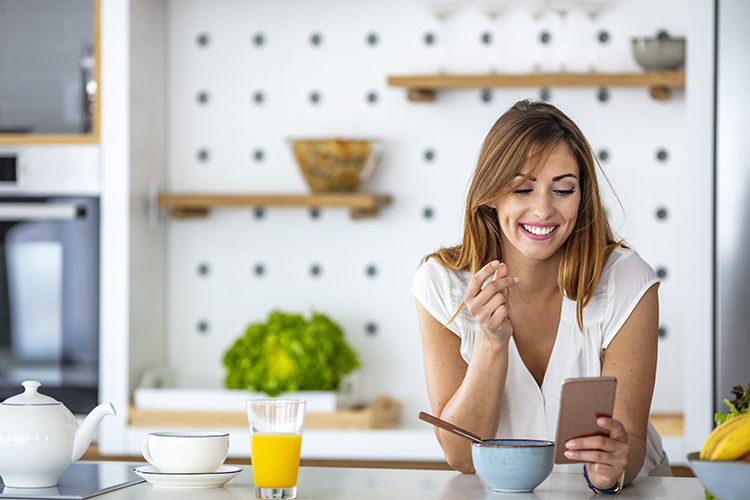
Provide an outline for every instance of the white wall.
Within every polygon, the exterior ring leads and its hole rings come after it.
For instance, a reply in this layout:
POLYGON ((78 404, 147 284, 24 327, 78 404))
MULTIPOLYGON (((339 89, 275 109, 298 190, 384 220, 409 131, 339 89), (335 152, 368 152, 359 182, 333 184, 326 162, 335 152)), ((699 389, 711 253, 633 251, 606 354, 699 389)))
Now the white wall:
MULTIPOLYGON (((376 220, 352 222, 344 211, 324 210, 317 220, 301 209, 268 209, 260 220, 248 209, 216 211, 206 220, 169 222, 169 362, 177 371, 179 385, 219 388, 223 379, 222 354, 249 322, 262 320, 273 307, 294 311, 322 310, 338 320, 363 358, 363 395, 370 399, 384 392, 404 402, 405 423, 418 426, 417 411, 427 408, 413 300, 408 291, 420 257, 440 246, 459 241, 462 201, 481 141, 494 120, 516 99, 539 96, 539 89, 495 89, 486 103, 477 89, 442 92, 435 104, 408 103, 403 90, 386 86, 387 75, 435 72, 440 62, 440 44, 431 47, 422 41, 426 33, 442 34, 436 20, 415 2, 275 1, 179 1, 169 2, 168 97, 168 152, 169 186, 172 191, 253 192, 307 192, 284 139, 288 137, 354 136, 381 137, 387 151, 376 175, 363 190, 393 194, 395 203, 376 220), (313 278, 308 270, 319 263, 323 274, 313 278), (375 322, 378 334, 368 336, 365 325, 375 322), (320 46, 309 43, 314 32, 323 37, 320 46), (370 264, 378 267, 375 277, 365 273, 370 264), (252 158, 257 149, 265 153, 262 162, 252 158), (197 101, 200 91, 209 94, 207 103, 197 101), (435 153, 433 162, 423 159, 427 149, 435 153), (253 273, 256 264, 265 267, 262 277, 253 273), (322 97, 317 104, 308 99, 314 91, 322 97), (422 216, 428 206, 435 214, 430 220, 422 216), (379 39, 374 46, 366 42, 373 32, 379 39), (256 34, 264 35, 263 46, 254 44, 256 34), (208 35, 208 45, 197 43, 201 34, 208 35), (208 151, 208 160, 199 161, 199 151, 208 151), (202 334, 196 326, 203 321, 209 328, 202 334), (197 272, 204 263, 209 273, 197 272)), ((624 217, 613 197, 609 203, 618 231, 655 267, 667 270, 661 289, 662 323, 668 334, 662 340, 654 411, 679 412, 683 409, 682 377, 686 303, 682 294, 688 274, 685 249, 674 244, 686 232, 688 201, 685 194, 687 159, 684 92, 677 90, 669 102, 654 101, 645 88, 610 88, 607 102, 599 101, 597 88, 554 89, 551 100, 577 120, 597 151, 606 150, 609 156, 602 164, 625 209, 624 217), (654 215, 662 206, 669 213, 665 220, 654 215), (669 155, 664 162, 656 158, 661 149, 669 155)), ((602 16, 600 25, 611 37, 600 49, 601 70, 639 71, 630 53, 630 37, 664 30, 683 36, 688 29, 688 4, 681 0, 621 2, 602 16)), ((447 21, 449 71, 487 72, 495 49, 480 42, 482 33, 493 28, 490 20, 471 5, 447 21)), ((505 40, 515 40, 513 51, 504 46, 508 70, 531 70, 533 18, 519 6, 497 22, 505 40)), ((570 70, 587 69, 589 20, 576 10, 568 15, 566 35, 570 70)), ((550 13, 539 22, 558 39, 559 20, 550 13)), ((554 57, 548 56, 548 69, 555 68, 554 57)))
MULTIPOLYGON (((166 154, 166 188, 175 192, 307 193, 307 189, 284 140, 289 137, 358 136, 383 138, 386 147, 383 161, 363 191, 392 194, 395 202, 376 219, 353 222, 343 210, 325 209, 315 219, 304 209, 268 208, 260 218, 252 209, 216 210, 206 220, 166 221, 166 313, 140 318, 142 326, 166 324, 166 343, 139 330, 130 352, 139 355, 154 347, 156 355, 131 360, 126 377, 132 384, 152 362, 157 365, 162 346, 166 364, 176 372, 180 387, 220 387, 224 374, 220 358, 249 322, 262 320, 272 308, 303 312, 320 309, 338 321, 363 359, 361 395, 367 400, 386 393, 404 403, 404 428, 425 429, 415 415, 428 407, 413 300, 408 290, 420 258, 441 245, 455 244, 460 237, 464 194, 482 139, 496 118, 517 99, 540 97, 540 89, 471 89, 440 92, 436 103, 409 103, 403 89, 387 87, 388 75, 433 73, 446 64, 449 71, 482 73, 497 65, 501 71, 529 72, 536 53, 544 70, 558 69, 557 46, 539 44, 539 31, 551 31, 553 41, 560 41, 560 19, 548 13, 537 22, 518 5, 494 24, 471 4, 442 26, 415 1, 276 0, 166 1, 164 40, 158 38, 152 61, 160 61, 159 44, 166 44, 164 71, 166 96, 165 153, 154 143, 141 154, 158 171, 161 154, 166 154), (482 33, 493 29, 505 46, 481 44, 482 33), (445 43, 427 45, 423 40, 429 32, 445 43), (323 37, 320 46, 309 43, 314 32, 323 37), (323 268, 319 276, 309 273, 313 264, 323 268), (206 104, 197 99, 202 91, 209 95, 206 104), (263 35, 263 45, 253 43, 257 34, 263 35), (312 104, 310 93, 318 93, 321 99, 312 104), (377 44, 367 43, 371 34, 377 35, 377 44)), ((703 211, 711 192, 705 162, 710 156, 710 136, 704 126, 690 125, 710 115, 710 81, 688 74, 688 93, 675 89, 669 102, 651 100, 647 88, 609 88, 603 101, 597 88, 551 88, 551 99, 579 124, 598 153, 607 151, 602 166, 623 206, 608 194, 608 206, 617 230, 655 268, 667 271, 660 290, 661 323, 666 333, 661 342, 653 412, 680 413, 686 410, 690 447, 705 433, 705 387, 694 379, 710 375, 710 269, 695 265, 709 258, 710 221, 703 211), (685 234, 696 235, 701 244, 685 245, 685 234), (655 215, 663 207, 667 218, 655 215)), ((658 29, 711 41, 710 1, 702 0, 620 0, 596 22, 610 35, 607 43, 590 45, 591 24, 582 12, 570 12, 565 25, 568 71, 587 71, 591 47, 597 47, 599 71, 640 71, 630 52, 630 37, 655 34, 658 29)), ((104 1, 103 47, 120 69, 103 67, 103 97, 115 100, 103 111, 102 144, 106 176, 118 175, 128 185, 120 164, 136 153, 117 149, 139 128, 126 123, 137 113, 140 124, 149 122, 147 107, 136 107, 130 116, 122 107, 134 94, 127 79, 113 82, 131 64, 138 28, 155 24, 142 18, 126 32, 114 12, 136 2, 104 1)), ((108 215, 117 231, 109 230, 109 280, 123 276, 133 260, 121 261, 122 241, 128 233, 115 209, 108 215)), ((134 324, 114 309, 102 319, 115 331, 134 324)), ((688 65, 703 66, 710 57, 710 49, 688 52, 688 65)), ((158 250, 160 238, 141 225, 137 231, 158 250)), ((147 123, 158 136, 161 108, 157 98, 155 123, 147 123)), ((137 182, 141 193, 148 177, 140 164, 137 182)), ((134 281, 149 283, 146 272, 134 281)), ((672 448, 681 454, 682 440, 672 448)))

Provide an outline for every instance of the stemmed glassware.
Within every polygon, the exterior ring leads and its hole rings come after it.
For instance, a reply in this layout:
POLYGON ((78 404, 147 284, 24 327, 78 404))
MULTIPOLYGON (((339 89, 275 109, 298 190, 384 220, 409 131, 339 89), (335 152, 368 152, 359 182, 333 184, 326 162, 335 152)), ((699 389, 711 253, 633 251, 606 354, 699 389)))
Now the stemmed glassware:
POLYGON ((474 0, 475 6, 483 13, 489 17, 492 23, 493 27, 492 37, 496 48, 495 55, 490 61, 490 72, 498 72, 500 66, 499 61, 502 61, 502 48, 503 44, 501 40, 502 31, 498 26, 499 20, 515 2, 515 0, 474 0))
POLYGON ((437 43, 440 43, 440 59, 438 68, 438 72, 443 73, 447 72, 447 35, 446 20, 453 15, 459 10, 463 8, 470 0, 420 0, 420 3, 427 11, 438 19, 439 27, 439 31, 437 43))
POLYGON ((557 37, 558 41, 558 55, 560 70, 563 72, 567 70, 567 35, 566 31, 567 25, 566 20, 568 12, 576 5, 577 0, 545 0, 545 4, 559 15, 560 21, 560 29, 557 37))
POLYGON ((533 49, 532 59, 533 63, 533 70, 536 72, 540 72, 541 68, 541 48, 536 37, 540 33, 541 19, 545 12, 546 4, 546 0, 522 0, 522 4, 531 15, 536 25, 534 30, 535 38, 532 45, 533 49))
POLYGON ((593 72, 597 70, 598 62, 599 42, 596 38, 598 29, 598 21, 602 13, 610 8, 615 4, 617 0, 578 0, 576 5, 580 8, 589 16, 591 28, 591 32, 588 38, 590 43, 589 60, 589 69, 593 72))

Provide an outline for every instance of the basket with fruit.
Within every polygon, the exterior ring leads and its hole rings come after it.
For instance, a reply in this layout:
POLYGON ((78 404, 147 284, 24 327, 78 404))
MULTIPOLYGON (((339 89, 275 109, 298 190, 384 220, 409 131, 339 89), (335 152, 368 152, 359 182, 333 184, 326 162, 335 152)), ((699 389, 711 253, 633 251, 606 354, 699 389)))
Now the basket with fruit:
POLYGON ((732 394, 736 397, 731 401, 725 398, 724 403, 731 409, 729 414, 716 413, 715 418, 716 426, 706 439, 700 452, 689 453, 688 458, 691 468, 701 483, 706 489, 706 498, 721 500, 747 500, 750 490, 750 383, 747 387, 740 385, 733 387, 732 394))

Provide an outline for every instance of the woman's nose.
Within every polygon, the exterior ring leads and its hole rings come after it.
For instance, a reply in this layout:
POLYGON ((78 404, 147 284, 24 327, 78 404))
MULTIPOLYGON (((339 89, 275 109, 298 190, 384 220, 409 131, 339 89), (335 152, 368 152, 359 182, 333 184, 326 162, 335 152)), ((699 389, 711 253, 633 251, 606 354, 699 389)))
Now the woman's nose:
POLYGON ((553 202, 550 197, 545 193, 538 193, 534 198, 533 202, 532 213, 536 216, 541 220, 544 220, 550 217, 554 212, 554 207, 553 202))

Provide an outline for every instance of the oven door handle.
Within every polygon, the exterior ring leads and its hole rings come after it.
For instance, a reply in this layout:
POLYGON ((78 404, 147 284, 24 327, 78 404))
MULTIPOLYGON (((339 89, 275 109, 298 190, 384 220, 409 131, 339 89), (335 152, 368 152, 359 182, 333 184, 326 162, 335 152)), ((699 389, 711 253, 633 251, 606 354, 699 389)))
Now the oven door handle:
POLYGON ((59 220, 73 220, 85 215, 85 208, 81 209, 76 204, 35 203, 0 202, 0 221, 26 221, 59 220))

